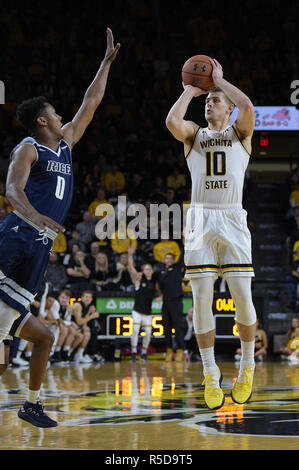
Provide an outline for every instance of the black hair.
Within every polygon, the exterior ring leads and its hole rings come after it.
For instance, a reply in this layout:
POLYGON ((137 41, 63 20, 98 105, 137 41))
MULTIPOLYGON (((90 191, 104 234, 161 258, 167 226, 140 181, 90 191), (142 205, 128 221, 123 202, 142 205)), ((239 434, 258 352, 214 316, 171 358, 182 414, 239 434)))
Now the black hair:
POLYGON ((169 252, 165 254, 165 257, 170 255, 170 257, 171 255, 174 260, 175 258, 175 254, 171 252, 169 252))
POLYGON ((34 134, 36 127, 36 121, 38 117, 45 114, 46 105, 47 101, 46 97, 42 96, 32 98, 28 99, 19 104, 16 111, 16 115, 17 119, 30 135, 34 134))

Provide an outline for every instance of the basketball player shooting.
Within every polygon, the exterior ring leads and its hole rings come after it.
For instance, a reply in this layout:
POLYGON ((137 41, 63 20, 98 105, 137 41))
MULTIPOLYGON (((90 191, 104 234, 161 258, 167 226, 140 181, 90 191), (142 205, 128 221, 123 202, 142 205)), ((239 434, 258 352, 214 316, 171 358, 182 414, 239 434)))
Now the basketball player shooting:
POLYGON ((204 395, 206 405, 211 409, 218 409, 224 404, 225 398, 221 387, 222 375, 215 361, 214 349, 215 339, 215 329, 212 308, 214 282, 220 272, 227 282, 236 307, 236 319, 241 342, 242 353, 238 377, 232 389, 232 399, 237 403, 244 404, 251 398, 255 365, 254 360, 254 340, 256 329, 256 313, 252 300, 251 279, 254 275, 251 257, 251 237, 247 226, 246 213, 242 206, 243 182, 251 151, 251 142, 255 120, 254 107, 250 100, 243 92, 223 78, 222 68, 218 61, 210 58, 212 66, 212 76, 215 88, 208 92, 191 85, 184 86, 183 92, 168 114, 166 124, 173 136, 184 144, 184 150, 192 181, 191 205, 187 215, 185 257, 186 277, 190 279, 193 294, 194 312, 194 327, 203 365, 205 391, 204 395), (205 101, 205 116, 208 126, 202 129, 195 123, 184 119, 191 100, 204 94, 208 94, 205 101), (188 229, 200 243, 197 249, 188 247, 188 229), (230 115, 236 105, 239 111, 234 126, 229 125, 230 115), (203 220, 197 226, 193 221, 203 220))
MULTIPOLYGON (((107 28, 107 46, 105 56, 94 79, 86 91, 82 104, 72 121, 62 126, 62 119, 45 97, 36 97, 25 101, 17 107, 17 117, 29 135, 13 149, 6 182, 6 197, 14 208, 0 224, 0 342, 7 338, 12 328, 15 335, 34 343, 30 365, 30 374, 28 396, 23 406, 18 413, 19 417, 38 427, 55 427, 58 423, 47 416, 39 399, 41 385, 54 338, 50 330, 29 312, 28 308, 38 291, 46 270, 53 241, 59 231, 64 231, 63 225, 72 200, 73 188, 73 177, 71 155, 71 150, 81 138, 103 98, 111 64, 115 58, 120 46, 119 42, 115 47, 111 29, 107 28)), ((2 366, 1 373, 6 368, 2 366)))

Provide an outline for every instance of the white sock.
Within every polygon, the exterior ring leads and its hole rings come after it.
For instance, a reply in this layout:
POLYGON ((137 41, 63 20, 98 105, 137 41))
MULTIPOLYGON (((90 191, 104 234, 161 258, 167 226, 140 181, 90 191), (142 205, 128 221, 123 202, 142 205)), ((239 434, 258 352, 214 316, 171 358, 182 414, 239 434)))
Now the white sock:
POLYGON ((25 353, 25 357, 28 358, 30 358, 32 354, 32 351, 26 351, 25 353))
POLYGON ((212 347, 206 348, 201 348, 199 349, 203 365, 203 368, 204 376, 211 375, 215 375, 213 374, 219 375, 219 370, 215 361, 214 349, 213 345, 212 347))
POLYGON ((81 358, 82 357, 83 357, 84 348, 78 348, 78 350, 76 354, 76 356, 81 358))
POLYGON ((21 358, 21 355, 23 351, 18 350, 16 354, 16 358, 19 358, 17 359, 21 358))
POLYGON ((137 352, 137 347, 131 347, 131 353, 136 354, 137 352))
POLYGON ((254 340, 247 342, 241 340, 241 349, 242 353, 241 357, 240 366, 241 367, 243 368, 249 366, 247 365, 252 365, 255 363, 254 356, 255 342, 254 340))
POLYGON ((70 347, 68 344, 67 346, 63 346, 63 350, 68 351, 70 351, 70 347))
POLYGON ((35 391, 31 390, 28 390, 27 400, 28 402, 36 404, 39 399, 40 394, 40 390, 35 391))
POLYGON ((61 349, 61 347, 56 346, 55 348, 55 352, 59 352, 61 349))

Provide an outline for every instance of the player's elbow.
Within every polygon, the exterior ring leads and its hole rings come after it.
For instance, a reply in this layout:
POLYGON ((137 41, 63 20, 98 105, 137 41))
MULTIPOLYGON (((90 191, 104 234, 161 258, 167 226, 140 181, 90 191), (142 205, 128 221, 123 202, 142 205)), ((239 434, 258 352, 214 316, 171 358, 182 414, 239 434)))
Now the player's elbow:
POLYGON ((239 107, 242 108, 242 111, 249 115, 253 115, 254 117, 255 113, 254 106, 250 99, 246 97, 243 101, 241 106, 239 107))
POLYGON ((168 114, 168 115, 165 122, 166 126, 170 132, 173 132, 178 126, 178 119, 172 114, 168 114))

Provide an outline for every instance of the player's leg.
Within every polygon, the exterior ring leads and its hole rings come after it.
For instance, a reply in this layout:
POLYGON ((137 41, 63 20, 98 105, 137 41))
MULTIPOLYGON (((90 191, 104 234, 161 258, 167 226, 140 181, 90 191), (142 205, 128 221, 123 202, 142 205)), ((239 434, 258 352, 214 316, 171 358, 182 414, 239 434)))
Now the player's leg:
POLYGON ((79 346, 77 351, 74 357, 74 362, 77 363, 83 363, 92 362, 92 360, 84 357, 83 354, 90 340, 91 336, 90 328, 86 325, 84 325, 81 331, 83 335, 83 339, 80 345, 79 346))
POLYGON ((172 341, 172 330, 171 317, 170 308, 167 301, 166 303, 164 300, 162 307, 162 322, 164 330, 164 334, 166 342, 166 356, 165 358, 166 362, 171 362, 173 358, 172 341))
POLYGON ((54 331, 53 332, 55 337, 54 348, 54 353, 52 357, 51 358, 51 362, 60 362, 64 360, 65 360, 62 356, 62 347, 64 343, 68 333, 68 327, 62 323, 58 325, 60 326, 55 325, 54 327, 54 331))
POLYGON ((54 337, 50 330, 33 315, 29 315, 29 317, 25 323, 20 326, 19 330, 16 331, 16 335, 34 344, 30 361, 30 369, 29 386, 27 400, 19 411, 18 416, 22 419, 38 427, 52 427, 57 426, 57 422, 48 417, 43 411, 43 407, 39 401, 41 384, 45 374, 50 351, 54 341, 54 337))
POLYGON ((16 365, 23 366, 28 366, 29 364, 29 362, 21 358, 21 356, 23 353, 29 342, 23 339, 20 339, 17 352, 15 357, 13 358, 12 359, 12 363, 16 365))
POLYGON ((238 403, 245 403, 250 399, 252 392, 253 379, 255 366, 255 362, 254 358, 255 348, 256 320, 257 320, 255 308, 252 301, 251 284, 251 277, 228 277, 227 281, 229 289, 234 301, 236 309, 236 320, 241 343, 241 356, 239 374, 233 388, 232 395, 233 400, 238 403))
POLYGON ((0 377, 5 372, 8 366, 9 362, 10 345, 10 341, 5 340, 0 343, 0 377))
POLYGON ((171 306, 171 316, 173 328, 175 329, 175 338, 177 347, 176 354, 176 362, 182 362, 183 360, 184 343, 183 322, 183 304, 182 300, 178 301, 174 301, 170 302, 171 306))
POLYGON ((131 338, 131 348, 132 362, 136 362, 137 356, 137 350, 139 334, 140 329, 141 325, 141 315, 137 312, 133 310, 132 312, 133 328, 131 338))
POLYGON ((71 341, 69 342, 67 342, 66 345, 70 345, 69 355, 72 357, 72 355, 83 341, 84 339, 83 333, 74 325, 71 325, 70 327, 71 331, 69 340, 71 341))
POLYGON ((215 340, 215 327, 212 307, 214 292, 214 277, 200 277, 190 279, 192 289, 194 310, 193 317, 194 329, 203 365, 203 369, 205 389, 205 402, 210 409, 215 409, 219 408, 223 405, 225 398, 221 386, 222 376, 215 360, 214 348, 215 340))
POLYGON ((72 352, 71 346, 74 341, 75 334, 75 330, 73 326, 71 325, 66 325, 67 331, 64 342, 62 344, 62 349, 61 356, 63 361, 68 361, 70 360, 70 356, 72 352))
POLYGON ((147 350, 149 346, 151 340, 152 326, 152 316, 150 315, 142 315, 142 324, 146 334, 143 337, 142 342, 142 346, 141 359, 143 360, 147 360, 147 350))
POLYGON ((21 314, 7 304, 1 299, 0 300, 0 342, 6 339, 14 322, 20 315, 21 314))
POLYGON ((54 337, 50 330, 42 322, 32 315, 30 316, 21 329, 16 335, 34 344, 30 361, 29 398, 32 397, 38 399, 42 381, 45 373, 51 348, 54 341, 54 337), (33 393, 30 395, 31 390, 33 393))

